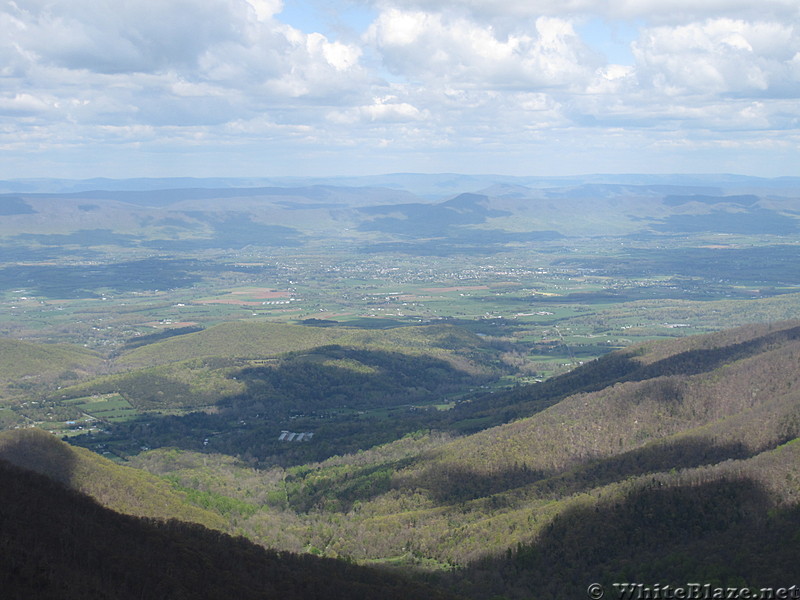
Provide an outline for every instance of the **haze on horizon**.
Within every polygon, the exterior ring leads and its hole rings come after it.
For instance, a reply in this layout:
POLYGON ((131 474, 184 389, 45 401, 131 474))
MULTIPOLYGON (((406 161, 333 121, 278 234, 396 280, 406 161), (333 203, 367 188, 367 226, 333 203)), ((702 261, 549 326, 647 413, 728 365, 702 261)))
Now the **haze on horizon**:
POLYGON ((798 0, 719 0, 700 2, 685 0, 536 0, 499 3, 486 0, 73 0, 14 0, 0 8, 0 179, 39 177, 101 177, 362 175, 395 172, 440 172, 563 175, 593 173, 736 173, 770 177, 797 174, 800 120, 800 7, 798 0))

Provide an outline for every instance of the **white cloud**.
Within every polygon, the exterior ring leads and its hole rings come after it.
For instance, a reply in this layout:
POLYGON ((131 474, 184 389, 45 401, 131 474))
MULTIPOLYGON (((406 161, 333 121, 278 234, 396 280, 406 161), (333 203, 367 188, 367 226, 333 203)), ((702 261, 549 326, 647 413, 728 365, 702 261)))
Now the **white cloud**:
POLYGON ((663 26, 647 29, 633 46, 638 76, 642 83, 659 89, 671 95, 689 93, 772 95, 783 96, 800 94, 800 82, 796 68, 796 48, 800 47, 800 32, 791 24, 760 21, 750 22, 724 18, 677 26, 663 26))
POLYGON ((46 112, 54 108, 54 102, 52 99, 46 100, 36 96, 26 93, 17 93, 12 97, 8 96, 6 97, 0 96, 0 115, 34 115, 46 112))
MULTIPOLYGON (((0 148, 39 152, 83 149, 112 156, 109 148, 169 150, 176 163, 195 152, 249 147, 243 162, 262 151, 285 156, 285 164, 300 163, 291 157, 344 153, 337 164, 357 164, 346 156, 359 156, 361 160, 417 160, 426 169, 447 162, 433 153, 447 150, 452 171, 468 164, 505 166, 529 153, 558 153, 575 162, 596 155, 611 164, 612 155, 640 161, 664 148, 787 147, 800 126, 800 3, 796 0, 539 0, 503 2, 481 0, 368 0, 374 20, 358 35, 314 32, 293 16, 291 25, 282 19, 282 0, 17 0, 0 6, 0 148), (619 64, 604 59, 603 50, 619 64)), ((387 164, 386 170, 402 170, 403 166, 387 164)))
MULTIPOLYGON (((751 0, 609 0, 606 12, 599 6, 595 7, 602 13, 617 18, 641 19, 654 22, 676 23, 701 20, 709 18, 741 18, 754 19, 777 18, 797 18, 800 13, 800 5, 794 0, 759 0, 755 2, 751 0)), ((598 0, 597 5, 607 4, 598 0)))
POLYGON ((333 111, 327 115, 331 122, 342 124, 350 124, 361 122, 401 123, 426 120, 431 116, 427 111, 422 111, 407 102, 400 101, 397 96, 390 96, 374 98, 372 104, 355 107, 344 111, 333 111))
POLYGON ((282 0, 247 0, 248 3, 252 8, 255 11, 256 17, 259 21, 266 21, 282 11, 283 5, 282 0))
POLYGON ((610 19, 626 19, 654 23, 676 23, 722 17, 756 19, 760 18, 795 19, 800 15, 800 6, 796 0, 677 0, 516 0, 504 2, 493 0, 371 0, 371 4, 383 10, 394 8, 406 11, 419 11, 454 14, 474 19, 479 22, 491 22, 495 27, 512 28, 519 26, 520 20, 533 20, 541 16, 548 16, 572 19, 587 15, 610 19))
POLYGON ((457 82, 463 85, 491 88, 518 88, 548 86, 568 86, 586 80, 594 70, 599 60, 578 37, 569 21, 550 17, 539 16, 527 31, 501 35, 491 26, 463 18, 419 11, 404 11, 393 8, 382 12, 364 36, 377 50, 390 72, 412 79, 433 82, 457 82))
POLYGON ((320 52, 325 59, 335 70, 340 72, 348 70, 356 65, 361 55, 361 50, 356 47, 337 42, 330 43, 325 37, 320 34, 310 34, 308 38, 307 46, 311 54, 315 54, 320 52))
POLYGON ((223 0, 209 0, 199 3, 188 0, 71 0, 67 2, 46 2, 34 0, 17 0, 7 14, 23 26, 14 38, 19 45, 34 53, 42 62, 70 69, 83 69, 102 73, 149 72, 194 64, 200 54, 213 44, 238 38, 241 21, 246 17, 245 6, 223 0))
MULTIPOLYGON (((19 0, 0 12, 0 73, 7 79, 0 83, 0 93, 49 92, 64 119, 87 123, 107 123, 175 125, 222 123, 255 115, 285 98, 348 96, 363 73, 359 65, 360 47, 326 39, 322 34, 301 32, 273 18, 282 9, 280 0, 205 0, 201 4, 191 0, 75 0, 53 3, 34 0, 19 0)), ((58 109, 50 118, 59 118, 58 109)))

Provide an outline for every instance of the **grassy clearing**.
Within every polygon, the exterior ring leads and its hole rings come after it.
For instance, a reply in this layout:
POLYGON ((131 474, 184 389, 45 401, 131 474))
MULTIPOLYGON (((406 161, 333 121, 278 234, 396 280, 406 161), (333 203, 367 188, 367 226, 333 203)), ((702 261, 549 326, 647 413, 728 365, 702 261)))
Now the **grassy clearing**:
POLYGON ((118 394, 104 394, 106 395, 77 398, 64 401, 64 404, 73 406, 84 413, 99 420, 114 423, 127 421, 137 417, 139 413, 127 400, 118 394))

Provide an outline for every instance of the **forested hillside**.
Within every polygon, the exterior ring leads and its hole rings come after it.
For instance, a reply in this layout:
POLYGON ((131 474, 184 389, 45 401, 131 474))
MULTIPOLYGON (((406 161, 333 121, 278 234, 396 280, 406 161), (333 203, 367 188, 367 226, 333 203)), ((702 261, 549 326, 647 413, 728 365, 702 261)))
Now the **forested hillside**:
POLYGON ((796 439, 800 433, 800 330, 795 322, 753 327, 660 344, 649 344, 612 354, 557 380, 491 396, 500 407, 536 409, 536 414, 473 434, 421 432, 382 447, 313 464, 246 474, 234 463, 185 453, 180 464, 166 451, 142 453, 133 463, 178 483, 246 500, 254 507, 252 514, 236 519, 242 532, 269 545, 361 560, 455 568, 458 575, 448 581, 462 593, 478 598, 576 597, 592 581, 611 582, 644 574, 676 582, 691 578, 728 585, 772 585, 796 574, 791 546, 776 542, 800 537, 800 456, 796 439), (648 539, 659 540, 658 548, 642 549, 648 539))
MULTIPOLYGON (((546 382, 463 393, 478 375, 454 367, 447 355, 391 351, 375 346, 323 345, 286 352, 255 363, 199 357, 86 382, 76 389, 82 394, 127 394, 139 408, 148 409, 147 377, 204 374, 195 385, 226 381, 231 394, 211 411, 142 422, 121 421, 118 430, 157 441, 161 434, 181 443, 132 451, 121 466, 80 449, 70 449, 49 434, 19 431, 1 436, 0 456, 89 493, 105 505, 133 514, 193 520, 237 534, 268 548, 416 572, 459 595, 477 599, 583 598, 591 582, 648 581, 680 585, 692 580, 719 586, 790 587, 798 574, 794 549, 800 536, 800 321, 791 321, 638 345, 606 355, 546 382), (289 424, 320 423, 312 442, 281 442, 274 429, 284 414, 289 424), (448 406, 397 404, 412 396, 418 404, 457 391, 448 406), (211 424, 221 428, 204 443, 196 435, 211 424), (323 452, 319 460, 301 460, 314 452, 323 452), (333 416, 330 406, 352 410, 333 416)), ((483 338, 465 336, 454 347, 459 351, 479 349, 483 338)), ((100 433, 73 439, 96 445, 100 433)), ((434 346, 444 353, 443 327, 434 346)), ((230 543, 217 533, 213 547, 230 543)))
POLYGON ((384 443, 445 419, 444 411, 479 393, 486 384, 494 384, 510 369, 499 360, 498 344, 455 325, 441 324, 376 330, 339 326, 227 323, 204 330, 157 339, 121 353, 108 363, 116 373, 95 378, 51 392, 46 399, 66 417, 87 425, 72 442, 127 457, 145 448, 174 447, 243 456, 253 465, 299 464, 384 443), (279 439, 282 430, 312 432, 315 444, 283 444, 279 439), (129 368, 140 361, 154 366, 129 368))
POLYGON ((186 500, 186 494, 177 491, 165 481, 142 471, 126 468, 83 448, 71 446, 38 429, 33 428, 8 431, 0 433, 0 459, 19 467, 40 473, 73 489, 91 496, 100 504, 121 513, 150 518, 175 519, 197 523, 213 529, 226 530, 229 526, 220 515, 189 504, 186 500))
POLYGON ((108 600, 177 599, 220 600, 233 597, 245 600, 330 598, 353 600, 427 598, 445 600, 453 596, 398 576, 342 562, 266 550, 240 537, 235 538, 197 525, 175 521, 148 520, 116 513, 46 477, 0 461, 0 530, 3 534, 0 546, 0 587, 3 597, 12 600, 30 600, 103 598, 108 600))

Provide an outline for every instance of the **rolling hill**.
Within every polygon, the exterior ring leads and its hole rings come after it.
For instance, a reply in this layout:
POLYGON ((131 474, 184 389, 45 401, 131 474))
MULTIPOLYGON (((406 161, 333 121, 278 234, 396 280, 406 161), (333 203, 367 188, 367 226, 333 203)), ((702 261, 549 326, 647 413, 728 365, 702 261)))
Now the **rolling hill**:
POLYGON ((63 344, 46 344, 30 342, 0 336, 0 427, 7 427, 24 422, 23 418, 11 409, 37 398, 33 403, 38 403, 41 399, 40 393, 51 390, 60 385, 68 386, 102 371, 104 361, 98 353, 78 346, 63 344))
MULTIPOLYGON (((456 361, 455 351, 467 351, 485 345, 481 338, 460 328, 448 325, 432 325, 400 328, 385 330, 369 330, 346 327, 315 327, 278 323, 256 323, 239 321, 221 324, 202 331, 174 337, 122 353, 115 359, 115 368, 122 369, 150 366, 191 359, 214 357, 237 358, 261 358, 333 344, 430 353, 456 361)), ((472 369, 480 370, 479 366, 473 364, 472 369)))
POLYGON ((0 382, 18 381, 24 378, 36 380, 45 380, 59 376, 69 371, 77 371, 90 372, 98 368, 102 362, 101 357, 95 352, 80 347, 62 344, 41 344, 0 337, 0 382))
POLYGON ((454 590, 475 598, 578 597, 590 582, 638 581, 637 576, 674 584, 697 580, 717 585, 755 586, 788 585, 797 573, 791 545, 778 542, 800 537, 800 380, 796 367, 800 354, 800 323, 786 323, 741 328, 704 336, 647 344, 613 353, 554 380, 487 397, 487 404, 528 407, 534 414, 470 435, 422 432, 367 451, 285 469, 269 469, 249 480, 238 493, 228 482, 242 481, 234 464, 211 469, 190 454, 180 468, 169 468, 162 451, 147 452, 133 462, 156 472, 171 474, 187 486, 194 479, 231 497, 261 498, 262 509, 239 522, 245 533, 270 545, 371 561, 456 568, 455 577, 442 576, 454 590))

